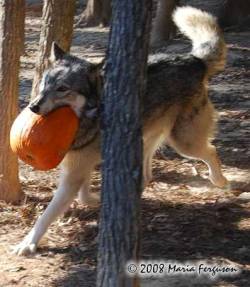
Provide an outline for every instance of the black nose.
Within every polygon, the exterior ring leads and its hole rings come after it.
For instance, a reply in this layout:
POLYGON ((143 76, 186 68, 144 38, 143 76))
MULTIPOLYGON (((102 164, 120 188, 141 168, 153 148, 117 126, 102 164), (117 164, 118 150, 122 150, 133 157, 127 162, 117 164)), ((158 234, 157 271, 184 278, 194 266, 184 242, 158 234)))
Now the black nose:
POLYGON ((32 112, 37 113, 38 113, 40 109, 39 105, 30 105, 29 107, 32 112))

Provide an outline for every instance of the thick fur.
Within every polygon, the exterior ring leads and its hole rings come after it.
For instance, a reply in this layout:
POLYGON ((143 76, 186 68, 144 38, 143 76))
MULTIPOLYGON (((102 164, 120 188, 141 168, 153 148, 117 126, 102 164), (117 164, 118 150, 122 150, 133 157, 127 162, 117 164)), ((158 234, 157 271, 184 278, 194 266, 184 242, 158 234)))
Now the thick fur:
POLYGON ((210 76, 219 71, 223 70, 225 65, 226 49, 225 43, 220 30, 214 17, 208 13, 202 11, 192 7, 181 7, 175 10, 173 15, 173 19, 175 23, 182 33, 188 37, 192 42, 193 48, 191 54, 201 59, 206 62, 208 70, 207 73, 210 76))
MULTIPOLYGON (((228 183, 221 172, 220 163, 214 146, 209 142, 213 134, 215 119, 213 106, 208 97, 207 86, 209 77, 224 67, 225 51, 225 44, 215 20, 212 16, 197 9, 187 7, 177 9, 174 15, 174 20, 183 33, 191 39, 193 44, 193 50, 189 55, 179 56, 170 59, 164 54, 150 56, 148 63, 148 77, 146 93, 143 97, 143 130, 144 152, 144 177, 145 185, 151 178, 151 166, 152 158, 157 148, 166 142, 179 153, 187 157, 199 159, 207 163, 210 181, 219 187, 223 187, 228 183)), ((44 213, 38 220, 32 230, 20 244, 13 250, 18 254, 24 254, 34 252, 41 238, 55 218, 67 209, 77 193, 82 201, 88 204, 96 204, 98 199, 89 194, 89 186, 92 170, 101 162, 100 149, 100 98, 103 87, 102 75, 100 65, 95 65, 64 53, 58 46, 53 45, 51 58, 53 63, 50 69, 45 73, 40 86, 40 94, 29 106, 34 112, 45 114, 59 106, 69 105, 74 109, 81 119, 80 128, 71 149, 67 154, 62 164, 62 173, 58 189, 53 199, 44 213)))

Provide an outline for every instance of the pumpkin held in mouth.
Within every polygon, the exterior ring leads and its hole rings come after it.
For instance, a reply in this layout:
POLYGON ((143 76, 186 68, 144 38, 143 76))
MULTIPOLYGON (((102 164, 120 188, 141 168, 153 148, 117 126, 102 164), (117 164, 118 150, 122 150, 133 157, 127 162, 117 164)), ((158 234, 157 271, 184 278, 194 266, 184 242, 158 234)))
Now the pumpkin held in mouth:
POLYGON ((56 167, 62 160, 69 149, 73 141, 79 125, 79 120, 73 110, 69 107, 61 107, 43 116, 32 112, 29 107, 26 107, 16 118, 12 126, 10 133, 10 144, 12 149, 18 156, 21 160, 39 170, 48 170, 56 167))

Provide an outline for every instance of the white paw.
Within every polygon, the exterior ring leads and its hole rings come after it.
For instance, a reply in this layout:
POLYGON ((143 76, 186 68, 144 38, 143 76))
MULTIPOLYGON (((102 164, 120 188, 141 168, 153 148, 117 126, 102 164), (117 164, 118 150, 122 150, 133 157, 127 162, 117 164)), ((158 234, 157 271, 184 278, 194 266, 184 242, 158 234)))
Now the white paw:
POLYGON ((88 193, 87 195, 81 192, 80 191, 78 198, 80 202, 80 203, 91 206, 95 207, 100 205, 100 194, 98 193, 88 193))
POLYGON ((33 254, 35 253, 37 248, 37 244, 33 242, 32 241, 29 237, 30 236, 28 236, 24 238, 24 240, 12 248, 12 254, 21 255, 26 255, 33 254))

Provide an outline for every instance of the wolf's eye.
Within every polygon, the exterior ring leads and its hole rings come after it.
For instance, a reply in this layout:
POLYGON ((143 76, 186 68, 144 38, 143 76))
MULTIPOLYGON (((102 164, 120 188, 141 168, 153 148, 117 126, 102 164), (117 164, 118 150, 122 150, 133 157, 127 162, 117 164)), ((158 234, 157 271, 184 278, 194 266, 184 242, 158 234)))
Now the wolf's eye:
POLYGON ((65 92, 69 90, 68 87, 64 86, 59 86, 57 89, 58 92, 65 92))

